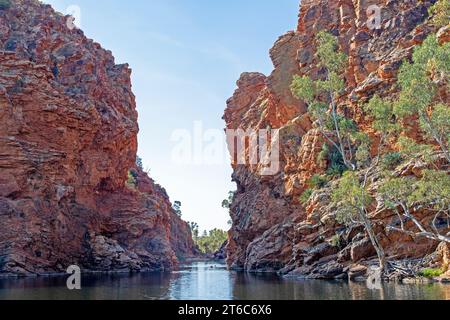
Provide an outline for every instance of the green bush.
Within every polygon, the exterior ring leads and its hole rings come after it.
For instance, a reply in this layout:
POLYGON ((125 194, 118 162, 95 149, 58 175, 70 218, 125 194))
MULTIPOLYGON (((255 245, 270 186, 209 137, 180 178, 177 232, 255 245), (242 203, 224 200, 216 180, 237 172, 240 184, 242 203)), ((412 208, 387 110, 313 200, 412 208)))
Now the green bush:
POLYGON ((308 189, 303 192, 303 193, 300 197, 300 202, 304 205, 306 205, 312 197, 313 191, 312 189, 308 189))
POLYGON ((398 152, 392 152, 384 155, 382 159, 382 165, 384 168, 389 169, 394 167, 398 165, 403 161, 402 154, 398 152))
POLYGON ((450 2, 447 0, 438 0, 429 10, 429 14, 431 15, 431 19, 432 23, 439 27, 447 26, 450 22, 450 2))
POLYGON ((129 170, 128 173, 127 184, 131 187, 136 187, 137 185, 137 173, 133 170, 129 170))
POLYGON ((222 230, 215 229, 208 232, 204 231, 203 235, 197 239, 196 243, 200 251, 204 254, 212 254, 218 251, 228 238, 228 233, 222 230))
POLYGON ((444 272, 440 269, 435 269, 430 268, 422 270, 419 274, 420 276, 428 278, 432 278, 441 276, 443 273, 444 272))
POLYGON ((9 0, 0 0, 0 10, 5 10, 10 8, 11 6, 11 1, 9 0))
POLYGON ((327 176, 331 178, 341 177, 342 175, 347 169, 346 165, 344 163, 341 153, 334 147, 330 149, 329 145, 325 143, 323 146, 321 151, 318 156, 319 161, 328 160, 328 167, 326 173, 327 176))
POLYGON ((341 248, 343 243, 339 234, 337 234, 333 236, 330 240, 330 244, 334 247, 341 248))
POLYGON ((136 157, 136 165, 140 170, 144 171, 143 164, 143 159, 141 157, 137 156, 136 157))
POLYGON ((343 174, 347 169, 344 165, 337 164, 333 164, 327 169, 326 174, 328 177, 333 178, 341 177, 343 174))
POLYGON ((181 209, 182 205, 181 201, 174 201, 173 207, 172 207, 176 214, 180 217, 182 217, 182 211, 181 209))
POLYGON ((311 188, 315 189, 319 189, 325 187, 325 186, 329 181, 326 176, 321 176, 323 175, 316 174, 309 180, 308 184, 311 188))

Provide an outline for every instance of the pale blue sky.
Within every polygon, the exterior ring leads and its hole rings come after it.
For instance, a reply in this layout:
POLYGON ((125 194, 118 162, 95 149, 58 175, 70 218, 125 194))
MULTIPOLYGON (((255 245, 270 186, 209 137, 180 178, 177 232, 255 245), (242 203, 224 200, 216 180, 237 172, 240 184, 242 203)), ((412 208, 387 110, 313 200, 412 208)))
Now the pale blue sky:
POLYGON ((257 71, 268 74, 273 70, 268 51, 279 36, 296 27, 299 0, 134 0, 130 1, 116 0, 45 0, 61 12, 65 12, 70 5, 77 5, 81 10, 81 26, 87 36, 102 44, 103 47, 112 51, 118 63, 128 62, 133 70, 133 90, 137 100, 140 130, 139 139, 139 155, 144 159, 144 167, 151 169, 150 173, 153 178, 167 189, 172 201, 177 200, 182 202, 183 218, 188 221, 196 221, 202 229, 222 228, 227 229, 228 214, 221 206, 221 202, 235 186, 231 181, 231 167, 225 160, 219 165, 174 164, 171 157, 175 143, 170 140, 174 130, 181 129, 193 131, 195 121, 201 121, 205 129, 224 129, 222 117, 226 102, 235 89, 235 83, 242 71, 257 71))

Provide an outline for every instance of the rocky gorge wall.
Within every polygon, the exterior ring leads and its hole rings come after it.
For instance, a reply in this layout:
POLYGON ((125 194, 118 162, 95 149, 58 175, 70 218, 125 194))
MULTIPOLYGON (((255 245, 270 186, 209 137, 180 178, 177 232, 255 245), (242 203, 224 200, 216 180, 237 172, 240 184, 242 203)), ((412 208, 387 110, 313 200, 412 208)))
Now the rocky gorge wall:
POLYGON ((97 43, 85 37, 81 30, 68 28, 67 17, 55 12, 51 7, 36 0, 12 0, 9 8, 0 8, 0 274, 34 274, 64 272, 69 265, 77 264, 84 269, 105 271, 116 270, 151 270, 170 269, 176 266, 179 259, 195 254, 189 226, 175 214, 166 192, 136 166, 138 118, 130 77, 131 71, 128 65, 117 65, 111 52, 104 49, 97 43), (130 172, 133 177, 131 185, 128 180, 130 172))
MULTIPOLYGON (((311 177, 326 170, 327 161, 317 161, 324 142, 321 135, 310 119, 305 103, 293 97, 290 87, 294 75, 308 75, 316 79, 320 77, 322 70, 317 69, 315 36, 324 29, 338 37, 340 49, 348 55, 348 66, 345 71, 346 88, 338 102, 340 107, 344 106, 360 128, 375 140, 376 138, 362 114, 361 103, 365 103, 376 93, 383 97, 395 97, 399 91, 395 85, 398 71, 404 59, 410 58, 415 47, 423 42, 428 35, 439 31, 428 22, 428 8, 436 1, 368 0, 301 0, 298 28, 279 38, 270 52, 275 70, 268 76, 258 73, 244 73, 237 83, 238 89, 228 101, 224 117, 227 129, 259 130, 269 128, 280 129, 280 143, 281 169, 278 174, 271 176, 260 176, 256 167, 234 164, 233 180, 238 184, 231 210, 233 224, 227 249, 230 268, 254 271, 274 271, 318 278, 333 278, 348 274, 355 276, 364 273, 368 262, 375 256, 375 252, 363 228, 347 228, 336 223, 335 210, 330 204, 330 189, 323 189, 305 206, 300 203, 300 197, 305 190, 311 177), (377 5, 381 10, 381 28, 371 30, 367 24, 368 18, 366 11, 372 5, 377 5), (332 244, 332 239, 338 232, 344 236, 346 245, 342 248, 332 244)), ((392 217, 393 213, 382 212, 372 218, 387 254, 394 259, 421 258, 433 252, 439 244, 426 239, 416 238, 393 232, 388 234, 383 227, 392 217)), ((418 163, 410 163, 397 170, 404 175, 418 169, 418 163)), ((441 42, 449 42, 449 27, 442 29, 439 34, 441 42)))

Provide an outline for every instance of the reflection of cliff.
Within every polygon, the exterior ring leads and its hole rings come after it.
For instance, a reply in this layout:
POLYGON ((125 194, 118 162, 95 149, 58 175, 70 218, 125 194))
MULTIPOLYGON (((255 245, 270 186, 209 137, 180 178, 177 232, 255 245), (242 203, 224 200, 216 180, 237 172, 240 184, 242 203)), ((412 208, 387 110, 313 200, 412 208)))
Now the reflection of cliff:
POLYGON ((87 275, 82 277, 82 291, 78 290, 70 291, 66 289, 66 277, 28 277, 20 279, 12 278, 2 279, 0 283, 0 299, 5 300, 83 300, 115 300, 119 299, 136 300, 169 299, 169 288, 174 277, 168 273, 137 273, 131 275, 127 273, 116 273, 118 274, 100 275, 87 275))
MULTIPOLYGON (((437 29, 428 22, 428 9, 434 1, 360 1, 302 0, 299 22, 296 31, 287 33, 278 39, 270 53, 274 66, 274 72, 267 77, 259 73, 244 73, 237 83, 238 89, 228 101, 224 117, 228 129, 280 129, 281 155, 281 172, 274 176, 259 176, 254 166, 234 165, 233 179, 237 184, 237 191, 231 209, 233 223, 228 248, 228 264, 234 268, 255 271, 276 271, 289 272, 321 278, 330 278, 347 275, 350 264, 368 260, 376 254, 362 227, 346 228, 338 224, 335 218, 336 209, 330 205, 330 189, 326 188, 313 199, 306 208, 300 204, 300 197, 304 192, 311 177, 325 172, 328 161, 318 161, 323 144, 323 138, 310 119, 305 103, 294 98, 289 88, 294 75, 307 75, 317 79, 324 71, 317 68, 315 38, 319 31, 326 30, 338 37, 340 49, 349 56, 349 64, 345 71, 346 89, 338 103, 368 136, 376 142, 375 136, 362 114, 361 105, 366 102, 376 93, 384 97, 395 97, 399 94, 396 84, 398 70, 403 60, 409 58, 416 46, 437 29), (382 11, 382 28, 378 30, 368 30, 366 10, 369 5, 378 5, 382 11), (345 248, 341 248, 332 241, 338 232, 343 235, 345 248)), ((389 256, 399 259, 410 257, 422 257, 436 249, 437 243, 421 238, 415 238, 399 233, 386 233, 383 227, 395 214, 386 212, 382 215, 373 217, 378 235, 389 256)), ((417 173, 418 163, 412 162, 399 169, 399 174, 417 173)), ((413 136, 420 140, 416 122, 411 131, 413 136)), ((366 273, 357 267, 349 273, 355 276, 366 273)), ((448 32, 441 32, 441 42, 449 41, 448 32)))
POLYGON ((365 282, 314 281, 308 280, 303 281, 287 279, 282 281, 277 277, 269 275, 241 274, 237 274, 232 276, 234 281, 233 290, 233 298, 240 300, 252 299, 253 300, 294 300, 298 301, 311 300, 404 300, 412 299, 425 300, 435 300, 444 299, 448 296, 450 287, 447 285, 437 284, 428 286, 412 285, 400 285, 393 283, 389 283, 383 284, 381 290, 372 290, 368 288, 365 282))
POLYGON ((131 90, 130 71, 127 65, 116 65, 111 52, 102 49, 100 45, 86 38, 80 29, 68 30, 65 16, 55 13, 51 7, 36 0, 12 0, 10 8, 0 10, 0 272, 26 274, 64 271, 70 264, 79 264, 85 268, 97 270, 133 270, 171 268, 177 263, 177 256, 192 255, 192 242, 189 227, 173 212, 167 193, 135 166, 138 127, 135 100, 131 90), (130 169, 135 178, 131 185, 126 183, 130 169))

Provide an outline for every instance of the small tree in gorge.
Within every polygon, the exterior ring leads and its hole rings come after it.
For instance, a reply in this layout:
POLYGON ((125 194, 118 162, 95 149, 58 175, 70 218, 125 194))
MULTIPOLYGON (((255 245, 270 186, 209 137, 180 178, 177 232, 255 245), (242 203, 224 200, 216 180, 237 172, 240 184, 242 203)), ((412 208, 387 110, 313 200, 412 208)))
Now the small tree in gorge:
POLYGON ((447 172, 443 171, 429 170, 425 170, 421 179, 410 177, 390 178, 386 180, 379 191, 383 198, 387 207, 392 209, 397 213, 399 226, 392 225, 388 226, 388 229, 397 231, 408 234, 414 237, 424 237, 432 240, 450 243, 450 232, 444 234, 440 231, 444 228, 450 230, 450 178, 447 172), (416 213, 422 210, 427 210, 434 213, 433 219, 429 225, 426 225, 416 217, 416 213), (408 228, 407 224, 410 220, 413 226, 408 228))
POLYGON ((399 83, 402 89, 399 99, 394 102, 394 113, 400 119, 418 115, 421 128, 427 137, 434 141, 440 148, 447 161, 450 162, 449 144, 450 130, 450 109, 444 98, 439 90, 439 86, 445 85, 448 89, 449 84, 450 66, 450 42, 440 46, 436 36, 432 35, 427 38, 422 45, 415 50, 412 62, 405 62, 402 66, 399 75, 399 83))
MULTIPOLYGON (((370 153, 370 140, 366 134, 359 132, 356 123, 338 110, 337 100, 345 87, 345 80, 343 74, 346 66, 347 56, 338 50, 338 43, 337 38, 326 32, 322 31, 317 36, 318 47, 317 56, 320 68, 325 71, 325 79, 314 80, 307 76, 295 76, 291 86, 291 90, 294 96, 305 101, 308 106, 309 113, 316 122, 321 133, 326 140, 339 154, 344 166, 348 171, 340 180, 337 187, 333 192, 333 201, 340 209, 337 219, 344 223, 348 222, 360 224, 364 226, 377 253, 380 263, 380 269, 384 271, 386 264, 386 259, 384 251, 377 238, 371 221, 368 216, 367 206, 373 201, 367 190, 369 186, 368 177, 374 168, 370 153), (364 176, 361 180, 355 171, 359 168, 365 168, 364 176)), ((343 172, 338 166, 339 161, 334 161, 336 168, 330 172, 334 176, 343 172)), ((302 202, 306 202, 311 195, 311 189, 301 197, 302 202)), ((324 148, 329 153, 329 146, 324 148)))
POLYGON ((369 218, 368 207, 372 202, 373 200, 368 190, 367 180, 362 182, 361 183, 360 178, 356 172, 346 172, 340 181, 338 187, 333 192, 332 196, 333 200, 338 206, 337 218, 338 222, 345 224, 359 224, 363 225, 376 252, 378 257, 381 271, 386 270, 386 256, 383 248, 380 243, 374 230, 373 225, 369 218))
POLYGON ((181 217, 182 215, 181 207, 182 205, 180 201, 175 201, 173 205, 173 209, 178 216, 181 217))
POLYGON ((231 207, 231 205, 234 199, 235 193, 233 191, 229 191, 228 196, 228 198, 223 200, 222 203, 222 207, 226 209, 230 209, 231 207))
POLYGON ((199 225, 195 222, 190 222, 188 223, 191 230, 194 242, 195 243, 197 243, 199 236, 199 225))
POLYGON ((342 114, 338 112, 338 108, 336 100, 345 88, 345 83, 343 72, 346 66, 347 56, 343 53, 338 51, 338 42, 336 37, 322 30, 317 36, 318 47, 317 52, 317 57, 319 61, 319 67, 325 70, 326 75, 324 80, 314 80, 307 76, 295 76, 291 85, 291 90, 294 96, 305 101, 308 105, 308 109, 311 116, 317 121, 319 129, 326 140, 338 150, 342 157, 345 166, 350 170, 355 170, 353 143, 354 135, 356 131, 356 126, 352 119, 346 117, 342 114))
POLYGON ((136 166, 143 171, 144 171, 143 165, 143 161, 141 157, 140 156, 136 156, 136 166))

